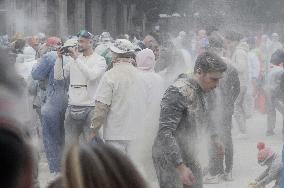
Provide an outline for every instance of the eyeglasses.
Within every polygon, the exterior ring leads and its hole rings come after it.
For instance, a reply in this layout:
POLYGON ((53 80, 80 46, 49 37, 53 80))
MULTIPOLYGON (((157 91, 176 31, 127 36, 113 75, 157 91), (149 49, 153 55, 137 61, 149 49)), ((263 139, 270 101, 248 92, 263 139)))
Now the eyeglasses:
POLYGON ((90 39, 93 39, 94 35, 89 32, 86 30, 81 30, 77 35, 78 37, 82 37, 90 39))

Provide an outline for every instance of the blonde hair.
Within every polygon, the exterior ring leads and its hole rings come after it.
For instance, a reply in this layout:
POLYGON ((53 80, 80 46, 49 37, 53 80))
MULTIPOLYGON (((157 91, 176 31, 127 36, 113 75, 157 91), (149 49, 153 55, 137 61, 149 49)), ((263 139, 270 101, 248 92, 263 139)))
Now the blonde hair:
POLYGON ((121 188, 147 188, 145 181, 128 158, 124 155, 112 147, 107 145, 83 145, 79 147, 78 145, 71 146, 66 154, 64 164, 63 175, 62 173, 64 187, 69 188, 114 188, 112 187, 121 188))

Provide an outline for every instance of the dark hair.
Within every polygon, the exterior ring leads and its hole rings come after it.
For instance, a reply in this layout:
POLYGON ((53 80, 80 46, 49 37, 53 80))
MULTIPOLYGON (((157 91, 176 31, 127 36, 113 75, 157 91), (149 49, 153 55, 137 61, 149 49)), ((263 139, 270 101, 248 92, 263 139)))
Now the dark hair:
POLYGON ((134 188, 145 188, 147 187, 145 182, 132 163, 126 156, 114 148, 110 146, 106 145, 83 145, 81 146, 73 146, 69 149, 65 158, 64 171, 63 177, 64 179, 64 184, 69 188, 88 188, 92 187, 107 188, 134 188))
POLYGON ((272 54, 270 62, 271 63, 275 65, 278 65, 284 62, 284 51, 283 49, 279 49, 281 50, 278 50, 272 54))
POLYGON ((15 41, 15 46, 14 44, 15 51, 23 53, 22 52, 22 51, 26 43, 27 42, 23 39, 19 39, 15 41))
POLYGON ((248 37, 250 38, 246 38, 248 39, 246 40, 250 48, 254 48, 256 45, 256 38, 254 37, 248 37))
POLYGON ((231 41, 238 41, 238 42, 243 38, 242 34, 238 33, 234 31, 228 31, 225 36, 225 38, 231 41))
POLYGON ((0 181, 1 187, 17 188, 19 185, 23 186, 27 186, 32 184, 32 165, 33 167, 32 159, 31 150, 25 139, 25 137, 22 131, 14 125, 14 122, 4 121, 2 117, 0 120, 0 162, 1 160, 0 169, 0 181))
POLYGON ((159 46, 161 43, 161 42, 159 34, 155 32, 150 32, 148 35, 152 36, 156 41, 158 44, 159 46))
POLYGON ((205 51, 207 52, 202 53, 198 56, 196 60, 194 69, 194 73, 197 73, 198 70, 200 70, 205 73, 212 72, 225 72, 227 68, 227 67, 226 63, 222 60, 223 59, 216 54, 211 52, 205 51))
POLYGON ((214 25, 208 25, 208 27, 207 25, 205 29, 207 34, 209 37, 214 31, 218 31, 218 28, 214 25))
POLYGON ((224 43, 222 39, 219 37, 209 37, 208 41, 209 39, 209 48, 223 48, 224 47, 224 43))

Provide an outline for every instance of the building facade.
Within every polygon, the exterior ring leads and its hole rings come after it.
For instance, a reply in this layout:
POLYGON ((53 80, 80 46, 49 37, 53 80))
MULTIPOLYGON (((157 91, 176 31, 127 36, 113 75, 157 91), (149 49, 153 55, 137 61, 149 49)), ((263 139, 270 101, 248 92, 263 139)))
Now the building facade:
POLYGON ((131 4, 128 0, 0 0, 0 23, 1 25, 0 34, 8 33, 11 37, 15 32, 20 32, 26 35, 32 35, 41 32, 47 33, 49 35, 64 36, 76 34, 80 29, 86 29, 96 34, 99 34, 104 31, 109 31, 114 36, 124 33, 130 32, 134 27, 132 20, 135 10, 135 5, 131 4))

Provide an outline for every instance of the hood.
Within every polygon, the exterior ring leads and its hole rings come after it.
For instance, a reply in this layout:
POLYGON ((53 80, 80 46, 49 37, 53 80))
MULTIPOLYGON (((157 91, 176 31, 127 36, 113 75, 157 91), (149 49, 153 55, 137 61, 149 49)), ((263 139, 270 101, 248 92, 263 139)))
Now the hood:
POLYGON ((145 49, 139 52, 138 53, 136 56, 136 61, 138 69, 144 70, 147 71, 154 71, 155 63, 156 63, 155 60, 155 56, 152 50, 151 50, 147 48, 148 49, 145 49))

